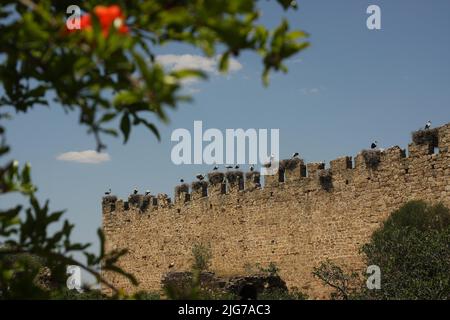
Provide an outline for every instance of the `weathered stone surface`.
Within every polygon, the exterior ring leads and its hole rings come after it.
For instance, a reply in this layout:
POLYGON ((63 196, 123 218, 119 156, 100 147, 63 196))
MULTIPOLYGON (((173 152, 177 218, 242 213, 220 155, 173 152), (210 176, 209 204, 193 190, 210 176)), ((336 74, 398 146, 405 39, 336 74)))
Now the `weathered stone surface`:
POLYGON ((104 276, 112 283, 128 291, 160 289, 162 276, 170 271, 188 271, 192 264, 192 246, 197 243, 209 243, 212 251, 211 269, 217 276, 245 274, 246 266, 259 264, 265 267, 272 261, 280 269, 279 274, 289 288, 296 287, 315 298, 325 297, 326 288, 310 274, 313 268, 326 259, 357 269, 363 265, 359 250, 391 212, 410 200, 420 199, 450 205, 450 124, 439 128, 439 153, 433 154, 427 145, 410 144, 408 157, 400 147, 393 147, 381 152, 380 161, 376 169, 368 169, 361 154, 356 157, 354 169, 347 157, 330 163, 332 188, 327 191, 322 188, 319 175, 324 165, 314 164, 307 166, 310 171, 305 178, 298 166, 285 174, 289 177, 284 183, 279 182, 279 177, 264 177, 266 187, 256 188, 246 182, 244 190, 227 189, 227 194, 205 192, 203 183, 193 195, 172 205, 165 198, 157 199, 166 203, 155 211, 150 208, 144 212, 131 204, 128 209, 125 201, 117 200, 115 206, 103 205, 103 228, 105 233, 107 249, 129 248, 129 253, 119 262, 123 268, 136 276, 141 284, 136 289, 122 277, 105 272, 104 276))

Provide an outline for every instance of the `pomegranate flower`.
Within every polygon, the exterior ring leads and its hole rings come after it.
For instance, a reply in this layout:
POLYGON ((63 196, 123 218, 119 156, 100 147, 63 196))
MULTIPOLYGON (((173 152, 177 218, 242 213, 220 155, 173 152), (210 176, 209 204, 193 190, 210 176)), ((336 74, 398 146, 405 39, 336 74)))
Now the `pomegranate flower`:
MULTIPOLYGON (((98 18, 103 35, 106 37, 109 35, 109 31, 112 26, 121 34, 125 34, 129 33, 129 29, 125 22, 125 17, 121 9, 118 5, 104 6, 99 6, 94 7, 94 15, 98 18)), ((80 30, 92 30, 92 20, 90 14, 85 14, 80 17, 80 30)), ((69 30, 70 32, 75 30, 69 30)))

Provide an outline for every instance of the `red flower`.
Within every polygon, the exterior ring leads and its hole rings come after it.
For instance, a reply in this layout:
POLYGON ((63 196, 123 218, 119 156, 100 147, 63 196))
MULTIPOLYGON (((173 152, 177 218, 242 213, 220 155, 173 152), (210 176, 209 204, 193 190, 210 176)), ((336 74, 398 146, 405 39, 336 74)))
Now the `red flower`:
MULTIPOLYGON (((112 27, 116 28, 119 33, 125 34, 129 33, 129 29, 125 22, 125 17, 121 9, 118 5, 113 5, 109 6, 96 6, 94 9, 94 13, 97 17, 100 23, 103 35, 106 37, 108 36, 110 28, 112 27)), ((86 14, 80 17, 80 30, 92 30, 92 23, 90 14, 86 14)), ((68 32, 73 31, 72 29, 68 32)))

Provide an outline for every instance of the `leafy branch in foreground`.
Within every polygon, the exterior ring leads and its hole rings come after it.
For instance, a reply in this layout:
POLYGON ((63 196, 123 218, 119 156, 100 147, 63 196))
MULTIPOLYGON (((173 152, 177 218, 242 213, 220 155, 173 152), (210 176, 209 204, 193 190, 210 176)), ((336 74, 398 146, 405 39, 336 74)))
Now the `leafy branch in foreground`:
MULTIPOLYGON (((272 31, 257 22, 261 14, 255 0, 226 1, 222 0, 190 0, 104 1, 103 6, 93 0, 83 1, 80 5, 90 23, 76 32, 69 32, 66 28, 66 9, 73 1, 63 0, 59 1, 43 0, 38 2, 6 0, 0 10, 0 54, 3 62, 0 68, 0 78, 5 94, 0 100, 0 107, 9 106, 20 112, 24 112, 37 105, 49 105, 50 97, 67 111, 78 111, 80 124, 86 125, 89 132, 94 134, 99 151, 105 147, 100 138, 103 134, 116 136, 121 132, 126 143, 134 125, 144 125, 159 138, 159 132, 153 120, 168 121, 166 109, 176 107, 179 102, 190 101, 191 97, 182 93, 182 82, 190 77, 206 78, 206 74, 196 69, 167 70, 157 62, 155 51, 157 47, 173 43, 184 43, 200 49, 206 57, 219 57, 218 69, 222 72, 227 72, 230 58, 244 51, 254 51, 262 57, 264 84, 268 83, 269 72, 273 70, 286 72, 287 68, 283 61, 308 47, 307 34, 300 30, 289 31, 289 23, 285 19, 272 31), (115 28, 115 20, 111 19, 110 14, 115 14, 119 20, 121 27, 115 28), (111 2, 115 5, 107 7, 111 2)), ((296 1, 277 0, 284 10, 297 9, 296 1)))
POLYGON ((49 212, 48 200, 42 207, 34 195, 35 188, 32 184, 30 178, 30 168, 27 164, 20 171, 17 161, 0 168, 1 176, 1 195, 12 192, 20 192, 29 199, 30 207, 24 210, 21 205, 5 210, 0 210, 0 298, 50 298, 50 291, 38 281, 39 275, 43 268, 49 270, 51 279, 57 286, 54 290, 65 289, 66 269, 67 265, 77 265, 94 276, 97 280, 111 289, 115 294, 119 294, 118 289, 101 277, 97 269, 101 263, 103 269, 118 273, 126 277, 136 286, 137 280, 117 266, 118 259, 125 254, 127 250, 118 250, 107 253, 104 252, 104 238, 101 230, 97 231, 100 238, 100 255, 95 255, 86 251, 90 244, 76 243, 72 242, 70 238, 74 225, 65 220, 57 231, 52 233, 48 231, 49 227, 60 220, 64 212, 60 211, 54 212, 49 212), (80 253, 86 256, 87 263, 83 264, 72 256, 76 253, 80 253), (34 262, 39 261, 39 263, 30 263, 31 259, 23 259, 24 256, 31 257, 34 262))

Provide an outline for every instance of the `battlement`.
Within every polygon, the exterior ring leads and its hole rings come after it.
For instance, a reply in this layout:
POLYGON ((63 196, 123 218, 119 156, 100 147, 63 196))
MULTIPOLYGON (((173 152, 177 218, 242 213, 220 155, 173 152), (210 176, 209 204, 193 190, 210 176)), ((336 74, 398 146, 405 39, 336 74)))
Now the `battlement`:
POLYGON ((346 175, 347 185, 352 181, 357 181, 367 176, 368 172, 375 176, 380 175, 394 168, 402 167, 407 173, 407 169, 413 162, 422 161, 435 162, 438 158, 447 157, 450 143, 450 124, 432 130, 433 139, 422 139, 419 143, 413 142, 408 145, 408 157, 406 151, 398 146, 394 146, 384 150, 364 150, 356 155, 354 167, 351 156, 344 156, 330 161, 328 170, 325 170, 325 163, 321 162, 304 164, 304 160, 297 158, 281 160, 279 170, 274 176, 265 176, 265 184, 262 184, 259 173, 254 171, 250 172, 233 171, 221 172, 215 171, 208 173, 208 181, 194 181, 191 185, 185 184, 175 186, 174 202, 167 195, 149 196, 145 200, 143 195, 131 195, 124 206, 119 205, 115 202, 124 202, 112 196, 108 196, 103 199, 103 212, 112 212, 123 207, 126 211, 130 208, 140 208, 142 212, 155 210, 159 208, 170 208, 176 206, 186 206, 191 201, 200 200, 207 197, 216 197, 236 193, 240 191, 256 191, 265 188, 277 188, 283 184, 295 184, 299 192, 321 191, 321 188, 331 193, 335 188, 339 188, 341 177, 346 175), (324 188, 324 177, 329 177, 327 183, 324 188), (439 153, 434 153, 437 147, 439 153))
MULTIPOLYGON (((104 197, 102 201, 104 230, 109 248, 128 247, 131 253, 127 255, 124 263, 129 270, 138 275, 143 284, 139 289, 152 290, 159 288, 161 276, 169 270, 189 270, 192 245, 199 242, 211 244, 213 252, 212 268, 216 272, 243 274, 246 264, 261 264, 276 263, 284 280, 291 286, 302 288, 313 296, 320 296, 323 292, 321 285, 311 277, 312 268, 325 259, 355 266, 360 264, 359 248, 391 212, 409 200, 421 199, 450 205, 450 123, 435 129, 413 133, 413 140, 406 150, 396 146, 381 150, 363 150, 354 157, 344 156, 331 160, 328 167, 325 163, 307 163, 298 158, 282 160, 278 171, 275 175, 262 177, 258 171, 244 172, 240 171, 210 172, 204 180, 176 185, 173 200, 165 194, 151 195, 130 195, 126 201, 112 196, 104 197)), ((111 274, 112 280, 132 290, 129 286, 111 274)))

